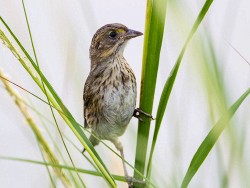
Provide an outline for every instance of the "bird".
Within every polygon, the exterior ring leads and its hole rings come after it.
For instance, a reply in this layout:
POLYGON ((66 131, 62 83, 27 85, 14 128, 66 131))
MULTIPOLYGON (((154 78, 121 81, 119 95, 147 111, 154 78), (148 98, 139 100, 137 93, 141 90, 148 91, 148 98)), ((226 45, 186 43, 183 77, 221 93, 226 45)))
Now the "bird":
MULTIPOLYGON (((141 32, 127 28, 125 25, 118 23, 114 23, 110 24, 106 24, 96 31, 92 39, 89 51, 91 64, 90 71, 85 83, 83 92, 84 110, 84 127, 92 130, 89 139, 93 146, 99 145, 100 140, 107 140, 112 142, 120 153, 122 158, 124 159, 124 154, 123 145, 120 140, 119 137, 123 135, 132 117, 134 116, 138 118, 142 121, 141 114, 153 118, 150 114, 146 113, 140 109, 136 107, 137 91, 137 87, 135 75, 129 64, 127 62, 123 55, 124 49, 128 41, 133 38, 143 35, 141 32)), ((124 160, 122 160, 125 177, 129 187, 133 187, 132 183, 137 181, 131 177, 129 177, 124 160)))

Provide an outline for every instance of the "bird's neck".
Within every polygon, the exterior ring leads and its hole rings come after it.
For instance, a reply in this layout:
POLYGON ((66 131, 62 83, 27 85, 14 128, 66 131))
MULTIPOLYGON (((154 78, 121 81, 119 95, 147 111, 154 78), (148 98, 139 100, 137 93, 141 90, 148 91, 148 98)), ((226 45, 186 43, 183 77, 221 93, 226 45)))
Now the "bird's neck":
POLYGON ((120 63, 123 63, 123 61, 122 61, 119 63, 120 60, 122 60, 127 61, 124 58, 123 54, 124 48, 120 48, 119 50, 111 55, 104 58, 99 58, 98 60, 95 58, 91 58, 91 71, 95 70, 96 69, 105 69, 114 68, 115 66, 119 68, 120 67, 120 63))

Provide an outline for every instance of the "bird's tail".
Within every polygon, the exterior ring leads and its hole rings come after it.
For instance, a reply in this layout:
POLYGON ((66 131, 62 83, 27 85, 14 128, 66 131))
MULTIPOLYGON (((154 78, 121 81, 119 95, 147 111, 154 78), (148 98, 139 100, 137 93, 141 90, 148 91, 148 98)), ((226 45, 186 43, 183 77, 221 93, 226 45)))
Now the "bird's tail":
POLYGON ((92 144, 94 146, 98 145, 100 142, 100 140, 95 137, 97 136, 93 135, 93 132, 92 134, 89 139, 89 140, 92 144))
MULTIPOLYGON (((97 136, 91 135, 89 139, 89 140, 92 144, 94 146, 98 145, 100 141, 95 137, 97 136)), ((82 153, 85 152, 85 147, 82 152, 82 153)), ((93 134, 93 133, 92 132, 92 134, 93 134)))

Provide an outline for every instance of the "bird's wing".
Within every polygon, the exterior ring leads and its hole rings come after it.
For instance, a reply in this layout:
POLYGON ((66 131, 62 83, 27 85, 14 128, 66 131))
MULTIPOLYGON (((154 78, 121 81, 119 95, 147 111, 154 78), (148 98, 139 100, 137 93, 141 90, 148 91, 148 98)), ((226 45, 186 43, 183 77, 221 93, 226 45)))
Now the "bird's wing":
POLYGON ((84 127, 86 128, 90 128, 98 123, 100 118, 98 114, 98 112, 100 112, 102 107, 99 102, 102 95, 100 95, 100 87, 98 87, 93 78, 93 75, 89 75, 86 81, 84 88, 83 101, 84 99, 84 117, 85 123, 84 127))
POLYGON ((88 77, 84 86, 83 98, 84 104, 84 114, 83 112, 84 120, 84 128, 89 128, 89 126, 87 122, 88 122, 86 118, 89 110, 90 110, 92 101, 92 92, 90 91, 89 84, 89 79, 90 81, 89 77, 88 77))

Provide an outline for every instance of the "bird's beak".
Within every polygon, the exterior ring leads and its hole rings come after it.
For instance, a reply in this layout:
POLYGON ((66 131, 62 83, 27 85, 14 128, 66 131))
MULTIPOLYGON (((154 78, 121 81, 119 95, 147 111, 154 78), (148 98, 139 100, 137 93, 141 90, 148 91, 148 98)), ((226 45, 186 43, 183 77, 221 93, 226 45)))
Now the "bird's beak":
POLYGON ((143 33, 141 33, 141 32, 129 29, 126 34, 125 37, 127 39, 129 39, 137 37, 143 35, 143 33))

